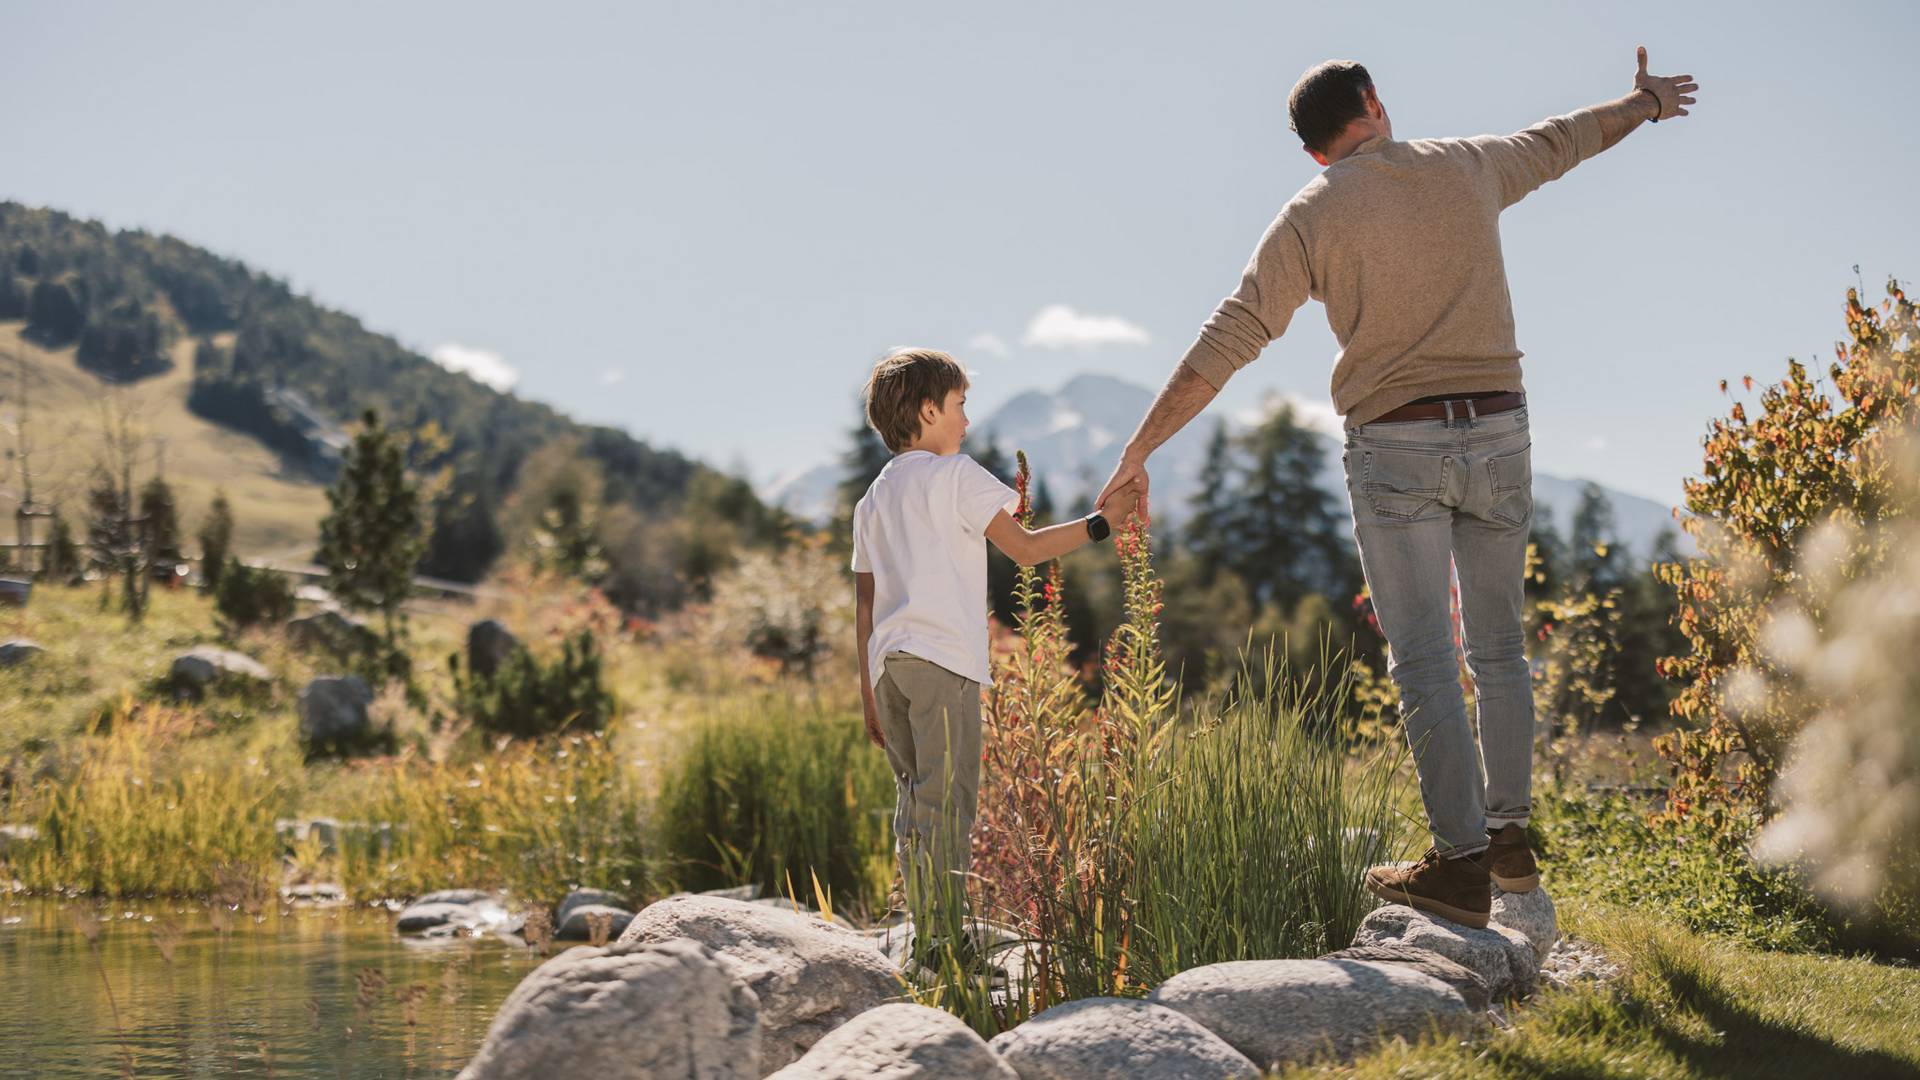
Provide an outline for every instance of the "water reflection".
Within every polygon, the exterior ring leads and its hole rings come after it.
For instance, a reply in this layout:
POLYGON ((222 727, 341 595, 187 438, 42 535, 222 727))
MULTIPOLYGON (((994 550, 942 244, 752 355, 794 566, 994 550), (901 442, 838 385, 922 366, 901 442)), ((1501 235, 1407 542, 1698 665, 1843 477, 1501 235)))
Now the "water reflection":
POLYGON ((335 907, 210 915, 206 907, 175 903, 113 904, 0 897, 0 1076, 61 1077, 367 1077, 451 1076, 473 1054, 497 1006, 539 958, 524 947, 493 938, 417 941, 397 938, 384 911, 335 907))

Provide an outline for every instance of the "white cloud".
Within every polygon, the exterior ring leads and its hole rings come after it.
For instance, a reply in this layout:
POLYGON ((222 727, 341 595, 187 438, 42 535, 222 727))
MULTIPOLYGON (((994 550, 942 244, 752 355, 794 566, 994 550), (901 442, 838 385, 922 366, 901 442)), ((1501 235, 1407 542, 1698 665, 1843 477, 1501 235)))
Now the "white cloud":
POLYGON ((1064 304, 1055 304, 1044 307, 1033 317, 1022 340, 1022 344, 1052 349, 1081 348, 1112 344, 1146 344, 1151 339, 1144 328, 1119 316, 1081 313, 1064 304))
POLYGON ((613 386, 625 381, 626 373, 620 369, 608 368, 601 373, 600 381, 603 386, 613 386))
POLYGON ((1309 399, 1292 392, 1270 392, 1264 398, 1261 404, 1236 414, 1234 419, 1245 427, 1252 427, 1264 422, 1278 411, 1282 405, 1291 405, 1296 423, 1305 428, 1338 437, 1344 436, 1344 422, 1331 403, 1324 400, 1309 399))
POLYGON ((996 334, 983 332, 975 335, 966 341, 966 349, 971 352, 981 353, 999 357, 1006 357, 1009 353, 1009 349, 1005 341, 996 334))
POLYGON ((503 392, 511 389, 518 381, 519 373, 497 353, 481 348, 453 343, 445 343, 434 348, 430 354, 432 360, 447 370, 464 373, 481 383, 503 392))

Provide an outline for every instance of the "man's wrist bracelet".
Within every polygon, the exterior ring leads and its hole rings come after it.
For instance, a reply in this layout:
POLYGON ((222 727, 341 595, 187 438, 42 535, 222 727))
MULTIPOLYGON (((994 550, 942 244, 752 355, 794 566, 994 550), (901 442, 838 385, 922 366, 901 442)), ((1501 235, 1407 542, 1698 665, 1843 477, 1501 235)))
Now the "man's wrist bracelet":
POLYGON ((1104 517, 1100 512, 1096 511, 1083 518, 1091 542, 1099 542, 1104 540, 1111 534, 1111 527, 1104 517))
POLYGON ((1635 92, 1645 92, 1652 96, 1656 105, 1656 113, 1654 117, 1650 118, 1650 122, 1657 123, 1659 119, 1659 114, 1662 110, 1662 106, 1658 95, 1651 89, 1647 87, 1638 87, 1635 92))

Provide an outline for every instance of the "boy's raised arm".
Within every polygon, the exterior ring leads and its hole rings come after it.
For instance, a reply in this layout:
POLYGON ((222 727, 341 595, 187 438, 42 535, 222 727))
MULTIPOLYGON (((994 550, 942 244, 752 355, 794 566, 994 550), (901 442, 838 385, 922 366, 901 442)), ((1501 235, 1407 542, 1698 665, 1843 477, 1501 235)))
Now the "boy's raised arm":
POLYGON ((885 747, 884 737, 879 726, 876 701, 871 678, 868 648, 873 629, 873 609, 875 589, 874 575, 869 572, 857 572, 856 576, 856 642, 864 724, 870 740, 877 746, 885 747))

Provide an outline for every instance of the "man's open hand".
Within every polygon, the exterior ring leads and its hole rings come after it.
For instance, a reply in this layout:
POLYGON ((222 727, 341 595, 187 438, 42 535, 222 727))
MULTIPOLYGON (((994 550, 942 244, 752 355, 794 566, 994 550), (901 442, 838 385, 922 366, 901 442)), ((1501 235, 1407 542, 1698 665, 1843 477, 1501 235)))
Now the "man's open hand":
POLYGON ((1641 45, 1638 49, 1638 69, 1634 78, 1634 92, 1644 89, 1651 91, 1660 102, 1660 110, 1656 118, 1662 120, 1675 116, 1687 116, 1689 111, 1684 106, 1694 104, 1695 98, 1689 95, 1698 89, 1698 84, 1691 81, 1693 77, 1689 74, 1674 76, 1651 76, 1647 70, 1647 49, 1641 45))
POLYGON ((865 730, 870 740, 878 747, 885 749, 885 739, 879 724, 877 713, 877 703, 871 695, 863 695, 863 707, 865 730))

